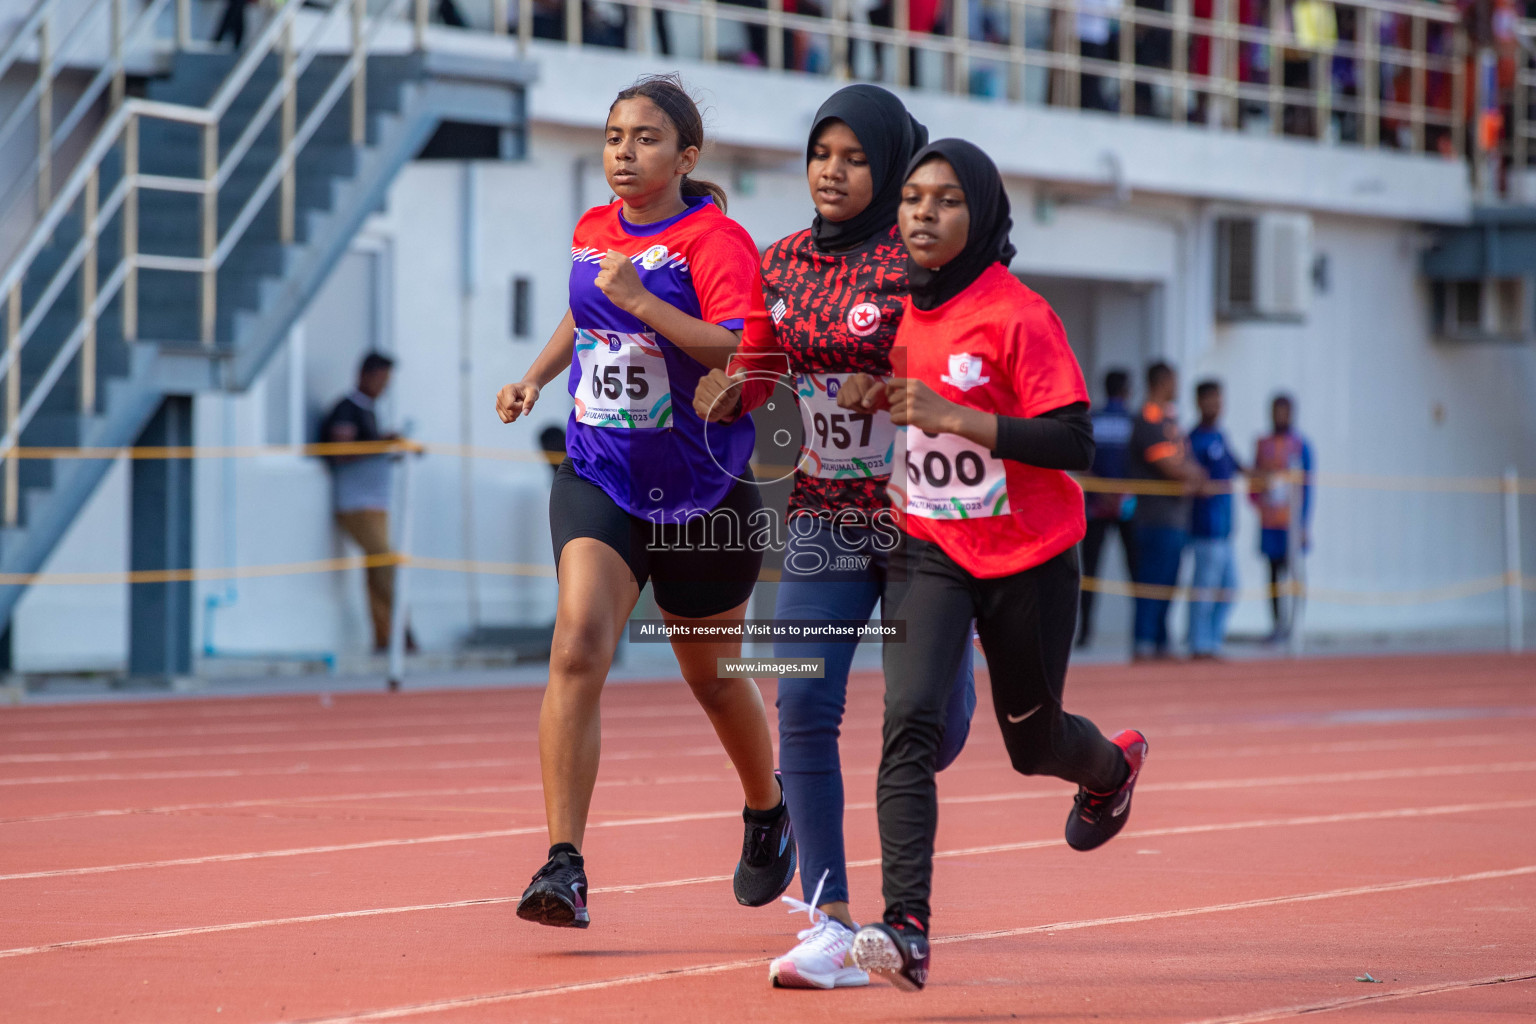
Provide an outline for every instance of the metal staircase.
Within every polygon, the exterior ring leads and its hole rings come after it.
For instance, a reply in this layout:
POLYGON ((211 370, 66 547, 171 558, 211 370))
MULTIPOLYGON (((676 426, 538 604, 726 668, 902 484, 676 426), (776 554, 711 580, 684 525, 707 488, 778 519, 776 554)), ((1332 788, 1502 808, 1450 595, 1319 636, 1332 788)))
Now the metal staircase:
MULTIPOLYGON (((0 461, 0 574, 36 573, 112 464, 110 457, 81 457, 81 447, 114 450, 137 443, 168 398, 210 390, 242 391, 257 378, 368 216, 380 207, 392 179, 447 118, 521 129, 522 87, 531 76, 525 62, 466 60, 431 51, 427 44, 426 2, 393 0, 369 12, 362 0, 340 2, 324 13, 286 3, 241 55, 188 51, 184 4, 178 4, 168 73, 147 83, 145 95, 129 97, 122 55, 136 27, 167 27, 169 0, 152 0, 130 18, 124 0, 96 0, 111 13, 111 57, 95 81, 111 111, 68 177, 53 189, 46 158, 34 162, 41 215, 19 251, 0 271, 0 394, 4 410, 0 461)), ((34 33, 38 84, 32 103, 49 125, 50 62, 63 48, 50 39, 48 14, 63 0, 38 0, 20 31, 34 33)), ((0 75, 19 64, 28 40, 0 40, 0 75)), ((0 623, 7 622, 25 587, 0 584, 0 623)), ((50 157, 55 145, 43 132, 38 152, 50 157)))

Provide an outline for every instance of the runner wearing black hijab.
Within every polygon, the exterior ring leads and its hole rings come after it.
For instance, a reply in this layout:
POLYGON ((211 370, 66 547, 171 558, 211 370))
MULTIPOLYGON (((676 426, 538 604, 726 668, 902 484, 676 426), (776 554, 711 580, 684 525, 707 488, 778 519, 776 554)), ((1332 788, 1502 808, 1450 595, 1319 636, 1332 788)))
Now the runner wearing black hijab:
MULTIPOLYGON (((695 392, 695 408, 705 419, 730 419, 765 402, 773 387, 772 372, 788 369, 795 379, 806 436, 789 503, 790 538, 777 598, 776 619, 865 623, 899 572, 889 560, 899 536, 886 496, 896 432, 887 412, 840 409, 836 401, 841 383, 855 372, 885 379, 906 290, 907 254, 895 225, 906 164, 928 136, 892 93, 862 83, 841 89, 823 104, 814 118, 806 152, 808 185, 817 211, 811 226, 772 245, 762 260, 765 302, 772 316, 749 324, 732 369, 769 370, 743 380, 716 372, 695 392)), ((770 964, 770 980, 777 986, 829 988, 868 984, 867 973, 844 964, 857 927, 851 914, 843 831, 844 791, 838 746, 849 672, 857 641, 830 639, 775 645, 779 658, 823 658, 823 678, 781 678, 778 690, 781 772, 799 846, 803 900, 788 900, 812 919, 797 945, 770 964)), ((936 767, 944 768, 959 754, 968 734, 975 697, 969 648, 953 670, 936 767)))
POLYGON ((898 223, 909 254, 910 301, 895 342, 893 379, 856 378, 842 388, 838 404, 849 409, 889 408, 893 423, 906 428, 905 471, 892 477, 891 498, 903 509, 911 572, 886 615, 907 624, 906 643, 883 648, 887 695, 877 802, 883 858, 884 921, 861 928, 853 946, 854 962, 912 992, 924 987, 929 965, 928 925, 937 804, 934 767, 955 670, 967 651, 973 617, 988 661, 996 715, 1015 771, 1064 778, 1080 787, 1065 830, 1068 844, 1081 851, 1099 847, 1123 827, 1148 743, 1133 729, 1107 740, 1090 720, 1065 712, 1061 698, 1074 635, 1079 583, 1075 546, 1086 532, 1082 491, 1065 471, 1088 469, 1094 451, 1085 384, 1061 324, 1047 303, 1009 273, 1011 220, 1002 180, 991 160, 971 143, 946 138, 927 147, 913 158, 902 191, 898 223))

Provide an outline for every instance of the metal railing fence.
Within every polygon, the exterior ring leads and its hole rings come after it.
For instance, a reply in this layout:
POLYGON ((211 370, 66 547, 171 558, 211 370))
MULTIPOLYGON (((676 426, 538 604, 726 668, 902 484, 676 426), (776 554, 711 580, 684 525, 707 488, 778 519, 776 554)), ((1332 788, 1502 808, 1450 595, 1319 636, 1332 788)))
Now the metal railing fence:
MULTIPOLYGON (((138 271, 155 270, 195 274, 200 280, 198 345, 213 351, 218 304, 217 274, 267 201, 277 191, 280 241, 294 240, 296 159, 344 94, 350 90, 350 137, 355 144, 366 140, 366 58, 384 25, 399 22, 407 0, 392 0, 370 15, 365 0, 344 0, 315 22, 303 44, 295 45, 295 25, 302 5, 293 2, 279 10, 245 51, 206 106, 195 107, 122 96, 65 184, 53 194, 42 216, 0 276, 0 301, 6 310, 0 376, 5 382, 5 419, 0 451, 4 464, 4 525, 16 525, 19 517, 19 471, 15 452, 22 434, 74 358, 80 357, 79 409, 89 413, 96 405, 95 345, 97 325, 109 305, 121 297, 122 335, 129 341, 138 339, 138 271), (142 189, 199 195, 199 255, 191 257, 144 252, 139 243, 138 201, 142 189), (196 178, 141 173, 138 134, 145 118, 195 126, 200 135, 201 174, 196 178), (72 281, 78 282, 79 319, 36 383, 23 396, 20 355, 72 281), (227 227, 219 229, 219 193, 276 116, 280 140, 275 158, 227 227), (301 123, 297 117, 297 82, 322 50, 322 40, 345 19, 350 23, 348 58, 301 123), (50 244, 68 216, 78 210, 82 233, 28 310, 23 310, 22 282, 39 254, 50 244), (220 143, 226 115, 269 55, 278 58, 282 73, 221 158, 220 143), (117 252, 102 252, 99 243, 104 226, 119 216, 122 242, 117 252), (113 153, 121 157, 121 173, 106 195, 100 194, 105 164, 113 153)), ((121 18, 113 18, 115 65, 102 74, 121 77, 121 51, 130 29, 121 18)), ((182 35, 189 19, 187 0, 177 0, 176 30, 182 35)), ((45 0, 27 25, 47 26, 46 14, 58 0, 45 0)), ((168 0, 155 0, 135 24, 158 15, 168 0)), ((40 158, 50 149, 40 144, 40 158)))

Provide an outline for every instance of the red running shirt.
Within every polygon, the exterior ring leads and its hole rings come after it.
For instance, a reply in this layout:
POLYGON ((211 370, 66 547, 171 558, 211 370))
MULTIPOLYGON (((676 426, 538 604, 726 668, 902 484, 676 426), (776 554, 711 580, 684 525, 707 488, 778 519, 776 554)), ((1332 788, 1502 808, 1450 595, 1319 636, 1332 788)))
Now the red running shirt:
MULTIPOLYGON (((903 510, 902 527, 913 536, 936 543, 965 570, 980 579, 1013 575, 1043 563, 1080 541, 1085 533, 1084 492, 1067 473, 994 458, 988 451, 956 435, 929 435, 909 427, 906 432, 906 463, 900 476, 894 470, 890 487, 893 505, 903 510)), ((951 402, 999 415, 1030 417, 1089 399, 1082 373, 1060 321, 1047 302, 1015 278, 1000 264, 994 264, 960 295, 930 311, 907 305, 892 354, 895 376, 917 378, 951 402)))

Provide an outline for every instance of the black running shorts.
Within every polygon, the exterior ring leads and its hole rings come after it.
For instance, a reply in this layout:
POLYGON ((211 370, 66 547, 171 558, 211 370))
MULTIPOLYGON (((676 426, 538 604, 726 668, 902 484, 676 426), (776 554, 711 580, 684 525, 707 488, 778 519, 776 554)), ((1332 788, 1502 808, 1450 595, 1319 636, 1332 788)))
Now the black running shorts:
POLYGON ((639 588, 650 580, 657 605, 665 612, 683 618, 704 618, 732 610, 750 597, 761 567, 762 555, 747 543, 762 505, 757 486, 750 479, 738 482, 709 516, 694 517, 683 523, 657 525, 628 513, 598 486, 580 477, 567 459, 556 472, 549 507, 552 540, 557 567, 565 544, 576 538, 594 538, 604 543, 624 558, 639 588))

